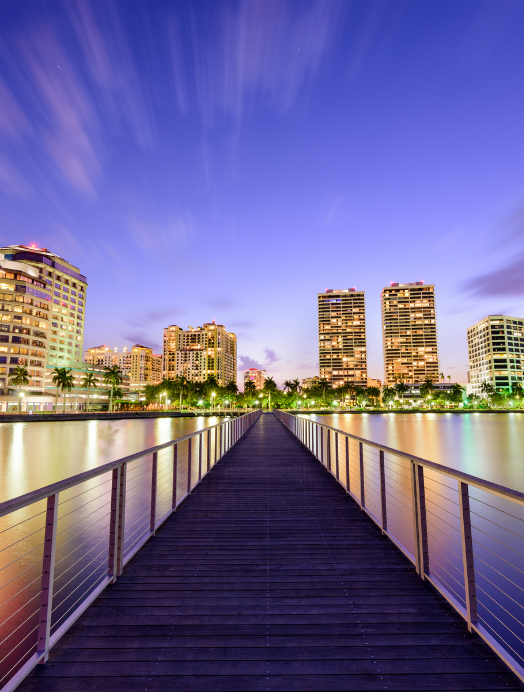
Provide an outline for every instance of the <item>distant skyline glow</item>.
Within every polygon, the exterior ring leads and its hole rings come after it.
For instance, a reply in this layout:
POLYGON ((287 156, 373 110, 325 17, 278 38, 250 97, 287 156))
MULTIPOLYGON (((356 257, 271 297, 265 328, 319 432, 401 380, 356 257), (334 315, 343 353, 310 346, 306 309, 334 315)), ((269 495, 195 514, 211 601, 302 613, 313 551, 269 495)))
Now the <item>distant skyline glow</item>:
POLYGON ((0 4, 0 194, 2 243, 45 247, 76 265, 89 281, 84 349, 104 343, 125 347, 139 342, 161 351, 163 326, 197 326, 213 320, 238 334, 239 370, 258 366, 279 382, 318 374, 317 294, 328 288, 357 287, 366 294, 368 377, 383 379, 380 292, 393 274, 402 283, 435 283, 441 371, 464 383, 468 366, 466 329, 488 314, 524 315, 524 139, 522 135, 524 51, 522 36, 524 1, 512 0, 436 2, 304 0, 298 3, 273 0, 178 2, 43 2, 0 4))

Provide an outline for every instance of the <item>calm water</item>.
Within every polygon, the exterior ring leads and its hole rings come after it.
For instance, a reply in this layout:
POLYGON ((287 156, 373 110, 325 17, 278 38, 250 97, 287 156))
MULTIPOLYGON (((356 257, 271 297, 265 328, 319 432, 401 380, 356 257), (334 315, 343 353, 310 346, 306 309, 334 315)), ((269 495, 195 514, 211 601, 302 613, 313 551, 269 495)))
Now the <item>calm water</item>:
POLYGON ((524 492, 524 413, 513 413, 431 414, 342 414, 310 416, 315 420, 361 437, 465 472, 487 480, 519 490, 524 492))
POLYGON ((212 425, 224 419, 199 417, 195 418, 168 418, 142 419, 141 420, 40 422, 30 423, 0 423, 0 502, 23 494, 139 451, 171 440, 212 425))

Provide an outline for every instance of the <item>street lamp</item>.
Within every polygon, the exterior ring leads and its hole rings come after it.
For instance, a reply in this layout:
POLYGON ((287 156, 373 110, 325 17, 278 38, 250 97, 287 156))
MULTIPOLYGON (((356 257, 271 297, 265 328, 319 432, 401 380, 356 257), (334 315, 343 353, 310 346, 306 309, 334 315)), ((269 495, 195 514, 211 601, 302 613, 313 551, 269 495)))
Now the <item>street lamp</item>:
POLYGON ((212 412, 214 412, 214 406, 216 393, 214 392, 212 392, 211 397, 212 397, 211 401, 212 407, 212 412))

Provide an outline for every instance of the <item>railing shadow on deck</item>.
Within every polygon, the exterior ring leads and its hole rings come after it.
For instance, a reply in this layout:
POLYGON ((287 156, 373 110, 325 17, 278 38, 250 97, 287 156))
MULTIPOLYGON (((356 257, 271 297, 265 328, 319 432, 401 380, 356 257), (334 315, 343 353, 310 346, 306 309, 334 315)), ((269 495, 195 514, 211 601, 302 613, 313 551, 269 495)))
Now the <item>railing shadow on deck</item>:
POLYGON ((524 682, 524 493, 519 492, 370 441, 303 417, 275 410, 275 414, 324 466, 415 566, 420 577, 431 582, 467 622, 469 630, 480 635, 524 682))
POLYGON ((261 410, 257 410, 240 417, 225 421, 183 437, 142 451, 0 504, 0 639, 0 692, 13 691, 34 666, 47 660, 51 648, 105 588, 120 576, 125 565, 185 499, 202 479, 260 416, 261 410))

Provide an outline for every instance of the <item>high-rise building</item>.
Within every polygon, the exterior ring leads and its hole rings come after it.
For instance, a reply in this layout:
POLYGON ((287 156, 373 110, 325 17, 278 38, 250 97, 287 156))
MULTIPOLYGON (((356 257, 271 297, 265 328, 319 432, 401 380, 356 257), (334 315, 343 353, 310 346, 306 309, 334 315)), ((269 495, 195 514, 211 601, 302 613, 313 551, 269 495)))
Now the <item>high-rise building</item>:
MULTIPOLYGON (((19 286, 15 290, 20 294, 24 293, 25 312, 26 316, 31 304, 31 332, 37 331, 45 336, 37 336, 37 340, 46 345, 37 347, 40 353, 45 351, 47 365, 54 367, 71 367, 81 362, 82 356, 87 278, 79 273, 77 267, 44 248, 38 248, 31 246, 13 245, 0 248, 0 252, 4 257, 5 273, 20 278, 9 279, 4 277, 9 284, 19 286), (45 308, 35 303, 45 301, 45 308), (36 321, 42 321, 42 326, 36 326, 36 321)), ((29 324, 23 322, 25 330, 29 330, 29 324)), ((33 359, 30 353, 29 368, 33 359)), ((41 377, 32 376, 35 381, 41 377)))
POLYGON ((244 371, 244 385, 248 382, 253 382, 257 390, 261 390, 263 388, 266 378, 266 371, 253 368, 251 368, 244 371))
POLYGON ((321 379, 327 380, 331 386, 336 387, 349 383, 358 386, 366 386, 367 378, 366 324, 364 292, 353 289, 340 290, 328 289, 323 293, 318 294, 319 363, 321 379))
POLYGON ((230 381, 236 382, 237 352, 237 339, 234 333, 227 332, 224 326, 211 322, 197 328, 189 326, 185 331, 174 324, 164 329, 163 375, 165 379, 173 379, 178 376, 183 376, 192 381, 205 381, 209 376, 213 376, 221 386, 227 385, 230 381))
POLYGON ((404 284, 394 283, 383 289, 381 294, 384 360, 384 383, 392 386, 399 377, 406 383, 421 383, 428 377, 436 380, 439 374, 435 298, 435 285, 425 285, 421 282, 404 284))
POLYGON ((524 344, 524 318, 513 317, 502 315, 491 315, 476 323, 467 330, 471 393, 478 395, 482 395, 481 386, 485 382, 494 386, 499 390, 510 389, 516 383, 523 384, 524 344))
POLYGON ((125 348, 121 351, 111 349, 105 345, 89 348, 85 353, 84 359, 86 363, 94 366, 105 367, 118 366, 124 375, 129 377, 131 387, 142 386, 146 384, 156 384, 161 381, 161 356, 154 355, 151 348, 137 344, 129 348, 125 348), (157 366, 160 359, 160 368, 157 366), (157 375, 160 369, 160 377, 157 375))

